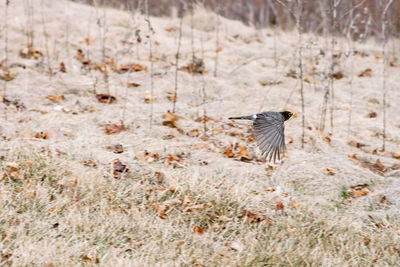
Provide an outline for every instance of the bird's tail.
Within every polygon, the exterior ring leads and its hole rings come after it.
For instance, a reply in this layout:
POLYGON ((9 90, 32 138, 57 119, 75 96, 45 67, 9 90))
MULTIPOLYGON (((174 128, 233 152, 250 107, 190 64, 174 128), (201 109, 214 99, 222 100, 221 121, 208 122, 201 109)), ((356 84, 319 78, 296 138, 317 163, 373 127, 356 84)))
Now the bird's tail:
POLYGON ((248 116, 243 116, 233 117, 229 117, 229 119, 243 119, 250 120, 254 120, 254 115, 250 115, 248 116))

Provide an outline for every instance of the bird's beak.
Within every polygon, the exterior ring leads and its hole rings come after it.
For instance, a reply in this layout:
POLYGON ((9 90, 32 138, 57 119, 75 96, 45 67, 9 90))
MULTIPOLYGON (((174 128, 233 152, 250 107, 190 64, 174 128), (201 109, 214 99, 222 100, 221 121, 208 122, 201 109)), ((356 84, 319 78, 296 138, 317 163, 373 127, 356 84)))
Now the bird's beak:
POLYGON ((293 118, 294 117, 297 117, 297 114, 296 113, 292 113, 293 118))

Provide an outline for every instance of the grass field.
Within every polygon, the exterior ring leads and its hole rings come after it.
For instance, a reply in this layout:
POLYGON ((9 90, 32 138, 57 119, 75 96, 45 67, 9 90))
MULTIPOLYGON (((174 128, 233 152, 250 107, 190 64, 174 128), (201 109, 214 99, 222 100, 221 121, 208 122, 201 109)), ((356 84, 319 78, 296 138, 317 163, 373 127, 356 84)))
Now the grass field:
MULTIPOLYGON (((400 93, 397 87, 400 83, 398 55, 399 40, 391 39, 387 46, 387 130, 386 151, 382 152, 382 88, 383 58, 381 44, 371 39, 361 44, 337 37, 335 48, 335 72, 343 75, 334 79, 333 128, 327 115, 325 132, 320 131, 320 119, 331 58, 329 38, 308 34, 302 36, 304 71, 305 137, 302 141, 302 120, 297 58, 299 46, 297 33, 268 29, 258 29, 220 17, 199 7, 192 16, 183 17, 181 41, 179 37, 180 18, 149 17, 153 31, 149 32, 145 15, 112 9, 105 9, 64 1, 34 1, 34 15, 27 18, 26 2, 18 0, 9 3, 7 24, 0 32, 2 47, 8 37, 8 52, 2 51, 1 58, 8 58, 9 73, 3 60, 0 67, 0 84, 3 88, 0 124, 0 246, 1 266, 71 266, 75 265, 128 266, 399 266, 400 258, 400 93), (288 153, 281 163, 269 164, 263 160, 252 135, 250 122, 231 122, 227 117, 269 110, 279 111, 286 108, 300 114, 286 122, 285 130, 288 153), (176 52, 180 42, 178 90, 175 96, 176 52), (204 61, 204 71, 191 66, 193 55, 204 61), (33 46, 27 46, 30 28, 34 34, 33 46), (173 99, 177 107, 174 115, 166 112, 173 110, 173 99), (149 61, 150 43, 153 62, 149 61), (349 126, 349 111, 353 117, 349 126)), ((2 1, 0 10, 6 10, 2 1)))

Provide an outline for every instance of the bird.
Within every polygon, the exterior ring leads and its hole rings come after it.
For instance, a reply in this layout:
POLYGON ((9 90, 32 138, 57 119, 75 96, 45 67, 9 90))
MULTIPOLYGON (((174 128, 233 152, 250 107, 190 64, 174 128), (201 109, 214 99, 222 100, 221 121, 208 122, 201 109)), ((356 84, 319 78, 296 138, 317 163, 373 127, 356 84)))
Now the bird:
POLYGON ((264 158, 270 162, 273 160, 274 164, 276 161, 276 159, 281 160, 281 153, 285 152, 286 148, 284 134, 284 122, 290 119, 291 117, 297 115, 289 111, 273 112, 275 111, 266 111, 251 115, 234 117, 229 117, 229 119, 234 120, 244 119, 245 120, 253 120, 254 135, 257 142, 259 148, 264 158))

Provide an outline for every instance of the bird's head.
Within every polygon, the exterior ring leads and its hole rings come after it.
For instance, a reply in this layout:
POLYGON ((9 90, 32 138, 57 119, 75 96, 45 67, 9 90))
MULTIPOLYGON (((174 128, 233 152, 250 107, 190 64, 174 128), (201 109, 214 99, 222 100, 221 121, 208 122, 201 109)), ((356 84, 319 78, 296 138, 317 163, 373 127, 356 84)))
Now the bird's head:
POLYGON ((284 119, 284 121, 285 121, 289 119, 293 116, 296 116, 296 114, 289 111, 284 111, 279 113, 283 114, 282 115, 284 119))

